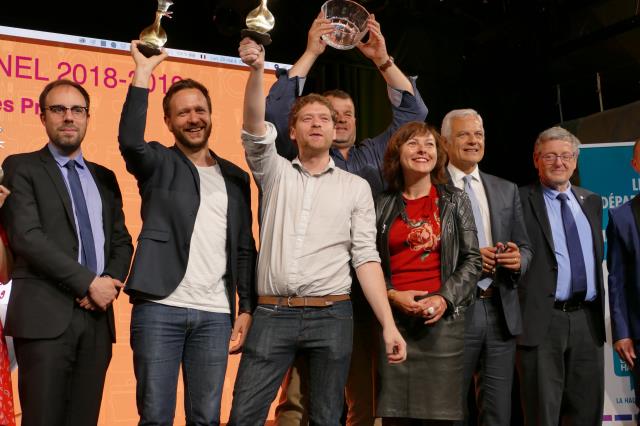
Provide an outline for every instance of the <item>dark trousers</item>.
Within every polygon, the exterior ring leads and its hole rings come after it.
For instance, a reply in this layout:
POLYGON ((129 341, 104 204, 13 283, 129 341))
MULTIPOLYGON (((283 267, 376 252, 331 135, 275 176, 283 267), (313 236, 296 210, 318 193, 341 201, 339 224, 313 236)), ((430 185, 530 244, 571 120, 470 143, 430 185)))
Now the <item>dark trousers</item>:
POLYGON ((466 313, 465 335, 463 397, 465 401, 469 392, 469 388, 474 382, 475 386, 476 403, 478 410, 478 425, 497 426, 509 426, 511 421, 511 398, 516 347, 516 339, 508 332, 497 292, 493 298, 478 299, 466 313))
POLYGON ((235 385, 229 425, 246 426, 263 426, 270 406, 285 375, 297 354, 302 354, 307 358, 309 366, 309 425, 339 426, 343 407, 344 396, 343 392, 347 377, 351 353, 353 324, 351 302, 344 301, 325 308, 293 308, 259 304, 254 313, 252 326, 246 339, 235 385))
POLYGON ((84 426, 97 425, 105 377, 112 353, 112 343, 106 313, 92 312, 76 307, 73 312, 70 325, 61 336, 53 339, 33 339, 13 338, 18 366, 18 382, 23 426, 84 426))
MULTIPOLYGON (((376 397, 375 384, 378 344, 381 331, 378 323, 358 283, 354 282, 351 296, 354 320, 353 325, 353 341, 351 361, 345 391, 345 401, 347 406, 346 425, 353 426, 369 426, 380 425, 380 420, 375 418, 374 402, 376 397)), ((308 424, 308 407, 309 397, 308 374, 308 362, 304 356, 298 356, 287 373, 283 382, 279 401, 275 411, 276 418, 275 423, 279 426, 299 426, 308 424)))
POLYGON ((537 425, 558 426, 558 424, 577 426, 593 426, 601 424, 604 400, 604 374, 603 345, 597 341, 588 316, 595 315, 588 308, 570 312, 564 312, 556 309, 552 310, 552 318, 547 336, 539 345, 534 347, 518 346, 517 357, 517 365, 520 378, 521 396, 525 425, 537 425))

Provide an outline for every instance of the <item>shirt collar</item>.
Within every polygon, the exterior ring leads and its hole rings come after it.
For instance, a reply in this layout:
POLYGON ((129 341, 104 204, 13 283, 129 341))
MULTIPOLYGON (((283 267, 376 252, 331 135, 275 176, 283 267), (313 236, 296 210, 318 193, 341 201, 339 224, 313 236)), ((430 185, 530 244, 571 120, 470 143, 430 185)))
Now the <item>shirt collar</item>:
MULTIPOLYGON (((454 184, 463 186, 463 179, 466 175, 465 173, 452 164, 448 162, 447 169, 454 184)), ((476 165, 473 171, 469 175, 475 180, 479 182, 481 181, 479 173, 479 169, 477 165, 476 165)))
MULTIPOLYGON (((541 183, 541 185, 544 196, 551 200, 555 200, 557 197, 561 192, 551 188, 541 183)), ((571 190, 571 184, 569 181, 567 188, 564 192, 568 195, 569 199, 574 199, 573 194, 571 190)))
MULTIPOLYGON (((61 167, 65 167, 66 165, 72 158, 65 155, 50 141, 47 146, 57 164, 61 167)), ((79 167, 85 169, 86 165, 83 158, 82 151, 80 150, 77 155, 74 159, 79 167)))
MULTIPOLYGON (((329 161, 327 165, 323 171, 315 175, 321 175, 333 170, 336 167, 333 158, 329 157, 329 161)), ((292 160, 292 164, 299 168, 300 170, 309 175, 311 175, 304 167, 297 156, 296 158, 292 160)))

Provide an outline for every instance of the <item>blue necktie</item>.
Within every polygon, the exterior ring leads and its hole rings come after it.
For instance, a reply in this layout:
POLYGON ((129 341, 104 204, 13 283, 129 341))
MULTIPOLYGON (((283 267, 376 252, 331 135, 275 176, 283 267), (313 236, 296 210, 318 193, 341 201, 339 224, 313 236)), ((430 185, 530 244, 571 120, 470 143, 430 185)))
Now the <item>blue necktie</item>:
MULTIPOLYGON (((467 175, 463 177, 464 183, 464 189, 470 200, 475 223, 477 230, 477 234, 479 245, 479 247, 486 247, 488 243, 486 238, 480 207, 476 195, 471 185, 472 175, 467 175)), ((491 285, 492 281, 490 278, 485 278, 476 283, 482 290, 486 290, 491 285)))
POLYGON ((568 196, 564 193, 560 193, 557 197, 561 204, 561 213, 570 263, 571 275, 571 299, 581 301, 585 300, 587 288, 587 283, 586 270, 584 261, 582 248, 576 223, 570 208, 567 202, 568 196))
POLYGON ((65 165, 68 171, 67 175, 73 201, 75 207, 82 249, 81 256, 81 263, 97 274, 97 265, 95 248, 93 234, 86 202, 78 173, 76 169, 76 160, 69 160, 65 165))

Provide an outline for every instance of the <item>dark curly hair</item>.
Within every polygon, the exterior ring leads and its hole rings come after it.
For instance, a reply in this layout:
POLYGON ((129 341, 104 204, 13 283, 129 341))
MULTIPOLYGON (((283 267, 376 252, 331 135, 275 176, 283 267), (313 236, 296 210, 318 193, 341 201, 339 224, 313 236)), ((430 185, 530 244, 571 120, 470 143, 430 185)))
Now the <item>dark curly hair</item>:
POLYGON ((397 191, 403 191, 405 182, 403 172, 400 163, 400 147, 410 139, 416 136, 424 136, 430 134, 434 136, 436 143, 437 160, 434 168, 430 174, 432 184, 446 183, 447 179, 445 171, 445 167, 447 162, 447 156, 443 146, 443 140, 436 128, 423 122, 414 121, 407 123, 402 126, 392 135, 387 147, 384 157, 383 164, 383 174, 390 190, 397 191))

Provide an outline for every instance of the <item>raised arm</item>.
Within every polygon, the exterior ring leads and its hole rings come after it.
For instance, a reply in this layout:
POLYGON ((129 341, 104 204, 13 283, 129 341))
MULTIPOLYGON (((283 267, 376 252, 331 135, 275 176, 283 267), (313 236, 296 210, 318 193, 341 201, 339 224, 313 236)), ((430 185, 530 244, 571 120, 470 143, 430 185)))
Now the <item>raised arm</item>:
POLYGON ((118 138, 120 150, 126 163, 127 170, 139 180, 144 180, 155 171, 157 162, 156 153, 149 147, 144 139, 144 135, 147 115, 149 80, 154 68, 168 56, 164 51, 159 55, 148 58, 141 54, 137 47, 140 41, 134 39, 131 43, 131 54, 135 63, 135 69, 133 79, 126 98, 121 115, 118 138))
POLYGON ((264 48, 253 40, 249 38, 245 38, 240 42, 239 51, 240 57, 243 62, 248 65, 250 69, 250 73, 245 90, 243 110, 243 130, 253 135, 260 136, 266 134, 265 119, 265 107, 263 87, 264 67, 264 59, 265 55, 264 48))
POLYGON ((392 88, 401 91, 406 91, 415 96, 414 88, 411 82, 395 64, 391 58, 387 51, 385 40, 380 28, 380 24, 375 20, 375 16, 371 14, 367 23, 369 31, 369 40, 365 43, 360 42, 357 47, 363 54, 373 62, 380 71, 387 84, 392 88))

